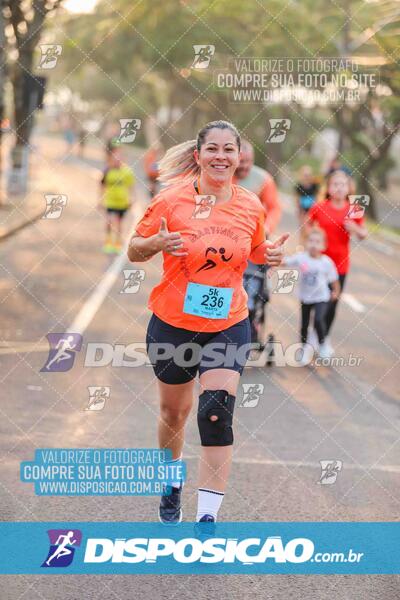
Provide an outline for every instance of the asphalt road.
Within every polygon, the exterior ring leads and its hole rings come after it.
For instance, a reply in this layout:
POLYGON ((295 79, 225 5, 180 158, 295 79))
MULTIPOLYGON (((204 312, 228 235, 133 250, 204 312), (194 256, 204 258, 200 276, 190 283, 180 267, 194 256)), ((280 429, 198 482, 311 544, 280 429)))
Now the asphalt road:
MULTIPOLYGON (((98 162, 69 159, 55 165, 60 184, 58 191, 69 199, 59 220, 41 219, 2 244, 0 374, 4 395, 0 406, 1 494, 1 519, 23 521, 151 521, 156 519, 157 498, 36 497, 32 486, 19 482, 19 462, 32 459, 36 447, 156 447, 157 387, 151 368, 84 367, 84 352, 77 353, 74 367, 66 373, 40 373, 47 356, 46 333, 72 330, 77 324, 83 327, 84 346, 91 342, 126 343, 143 342, 149 315, 146 305, 148 295, 159 276, 160 260, 138 266, 145 269, 145 277, 137 294, 120 294, 123 284, 121 269, 133 268, 126 261, 102 254, 103 218, 96 210, 98 162), (89 386, 110 386, 110 395, 102 411, 86 411, 89 386), (101 297, 106 269, 110 289, 101 297)), ((400 343, 398 332, 398 246, 375 238, 354 246, 351 273, 332 336, 337 356, 346 361, 346 366, 322 367, 260 367, 246 369, 240 383, 265 385, 257 406, 236 408, 234 463, 230 483, 219 518, 224 520, 267 521, 398 521, 400 499, 400 408, 398 374, 400 343), (321 475, 320 460, 342 460, 342 468, 334 485, 317 485, 321 475), (358 360, 358 365, 348 365, 350 355, 358 360)), ((2 576, 2 599, 9 600, 145 598, 178 599, 228 598, 334 600, 344 599, 393 600, 400 597, 399 576, 111 576, 20 576, 2 576)), ((285 348, 298 339, 298 305, 294 294, 274 294, 268 309, 268 327, 285 348)), ((196 459, 200 448, 194 412, 187 427, 185 453, 189 471, 184 493, 185 520, 194 520, 196 505, 196 459)), ((295 217, 287 198, 281 230, 295 231, 295 217)), ((44 161, 61 155, 58 144, 41 148, 44 161)), ((296 249, 297 240, 294 232, 288 251, 296 249)), ((146 203, 142 184, 140 212, 146 203)), ((133 166, 141 178, 140 165, 133 166)))

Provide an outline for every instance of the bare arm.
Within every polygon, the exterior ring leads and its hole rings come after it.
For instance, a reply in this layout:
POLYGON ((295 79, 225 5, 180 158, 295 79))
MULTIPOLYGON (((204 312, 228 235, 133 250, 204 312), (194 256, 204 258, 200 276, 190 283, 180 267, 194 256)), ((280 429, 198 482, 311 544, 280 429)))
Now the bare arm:
POLYGON ((339 280, 336 280, 331 283, 332 287, 331 296, 331 300, 336 300, 339 298, 340 294, 340 287, 339 280))
POLYGON ((134 182, 130 187, 129 190, 129 207, 133 206, 135 204, 136 198, 136 186, 134 182))
POLYGON ((367 229, 363 224, 359 224, 354 221, 355 220, 350 219, 346 219, 344 225, 346 229, 350 234, 354 234, 359 240, 362 240, 366 238, 368 233, 367 229))
POLYGON ((128 257, 131 262, 144 262, 148 260, 160 251, 157 241, 158 234, 145 238, 141 236, 136 233, 134 233, 130 241, 128 249, 128 257))
POLYGON ((185 256, 189 253, 183 250, 183 241, 179 232, 175 232, 171 233, 168 231, 166 219, 162 216, 159 232, 146 238, 134 233, 130 241, 128 249, 128 257, 131 262, 145 262, 161 251, 163 251, 174 256, 185 256))

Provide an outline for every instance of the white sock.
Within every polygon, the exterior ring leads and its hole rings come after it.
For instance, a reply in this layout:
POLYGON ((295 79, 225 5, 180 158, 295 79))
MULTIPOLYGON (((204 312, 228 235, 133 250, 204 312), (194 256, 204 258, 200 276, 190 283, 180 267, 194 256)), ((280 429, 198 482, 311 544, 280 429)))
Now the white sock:
MULTIPOLYGON (((181 480, 175 480, 177 481, 172 481, 171 485, 176 488, 179 488, 183 486, 183 481, 181 480)), ((166 461, 165 464, 171 465, 181 460, 182 460, 182 454, 181 456, 175 459, 166 461)))
POLYGON ((212 515, 216 521, 218 512, 218 511, 222 503, 224 496, 223 492, 202 488, 198 488, 198 505, 196 521, 199 522, 202 517, 207 514, 212 515))

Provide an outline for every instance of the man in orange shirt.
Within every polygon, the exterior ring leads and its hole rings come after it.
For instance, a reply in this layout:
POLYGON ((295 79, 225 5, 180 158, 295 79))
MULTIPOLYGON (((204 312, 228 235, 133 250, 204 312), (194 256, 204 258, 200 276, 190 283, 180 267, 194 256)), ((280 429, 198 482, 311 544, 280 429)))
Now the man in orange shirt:
POLYGON ((254 150, 252 145, 246 140, 242 140, 240 163, 235 173, 235 183, 256 194, 260 200, 265 212, 265 231, 267 236, 271 235, 277 227, 281 218, 282 210, 278 195, 277 187, 272 176, 264 169, 254 164, 254 150))
MULTIPOLYGON (((236 183, 242 187, 255 193, 260 200, 265 212, 265 234, 266 238, 274 232, 280 220, 282 211, 275 182, 272 177, 266 170, 254 165, 254 148, 247 140, 243 140, 241 148, 241 159, 235 174, 236 183)), ((262 330, 265 318, 264 313, 265 306, 269 299, 268 292, 265 281, 265 275, 268 269, 267 265, 258 265, 250 262, 244 276, 244 286, 248 296, 249 317, 251 328, 251 341, 263 343, 262 330)))

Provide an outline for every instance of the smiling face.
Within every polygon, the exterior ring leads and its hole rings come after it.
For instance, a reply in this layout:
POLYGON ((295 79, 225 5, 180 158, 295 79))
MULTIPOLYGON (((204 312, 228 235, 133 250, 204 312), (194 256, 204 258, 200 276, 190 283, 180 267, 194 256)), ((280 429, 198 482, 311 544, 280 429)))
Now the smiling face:
POLYGON ((341 201, 345 199, 350 192, 350 184, 348 176, 342 171, 337 171, 332 175, 330 177, 328 183, 328 191, 329 197, 333 200, 341 201))
POLYGON ((200 148, 200 152, 196 149, 194 152, 194 156, 201 170, 201 175, 218 185, 222 185, 231 181, 239 162, 239 148, 234 133, 227 128, 225 129, 213 128, 208 131, 204 142, 200 148))

